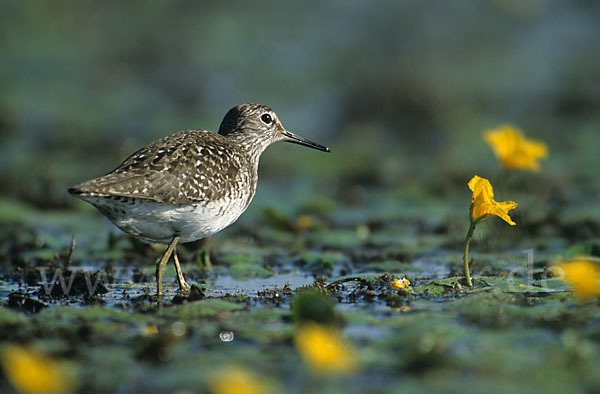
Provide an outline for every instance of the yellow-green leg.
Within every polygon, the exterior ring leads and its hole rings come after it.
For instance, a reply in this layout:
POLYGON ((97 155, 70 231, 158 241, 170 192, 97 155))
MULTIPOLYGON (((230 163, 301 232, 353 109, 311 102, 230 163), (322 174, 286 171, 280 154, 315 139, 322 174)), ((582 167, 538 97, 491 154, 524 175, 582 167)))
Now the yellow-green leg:
POLYGON ((167 261, 168 261, 176 246, 180 239, 180 236, 175 236, 169 245, 167 249, 159 261, 156 266, 157 295, 160 296, 162 295, 162 280, 167 261))
POLYGON ((179 260, 177 255, 176 250, 174 250, 173 255, 174 263, 180 292, 188 292, 190 288, 189 284, 185 281, 182 270, 180 266, 179 260))

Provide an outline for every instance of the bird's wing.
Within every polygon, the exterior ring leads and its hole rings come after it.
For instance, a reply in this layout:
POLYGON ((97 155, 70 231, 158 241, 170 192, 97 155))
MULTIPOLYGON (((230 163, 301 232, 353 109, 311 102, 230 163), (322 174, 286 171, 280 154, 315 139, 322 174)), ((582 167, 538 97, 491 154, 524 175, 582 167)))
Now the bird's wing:
POLYGON ((230 191, 229 185, 250 177, 245 169, 244 157, 223 137, 211 132, 200 130, 192 130, 174 134, 157 141, 135 152, 113 171, 103 176, 70 188, 69 192, 81 195, 110 196, 118 196, 147 199, 176 204, 197 203, 218 200, 227 196, 230 191))

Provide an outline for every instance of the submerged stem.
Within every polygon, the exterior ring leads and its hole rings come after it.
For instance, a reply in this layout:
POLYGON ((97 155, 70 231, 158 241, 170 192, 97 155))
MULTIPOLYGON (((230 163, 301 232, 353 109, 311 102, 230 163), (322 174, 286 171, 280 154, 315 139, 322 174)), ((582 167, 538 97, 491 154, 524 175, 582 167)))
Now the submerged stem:
POLYGON ((469 261, 468 254, 470 241, 472 237, 476 224, 477 223, 471 222, 470 226, 465 239, 464 256, 464 268, 465 276, 467 284, 469 287, 473 287, 469 269, 469 261))

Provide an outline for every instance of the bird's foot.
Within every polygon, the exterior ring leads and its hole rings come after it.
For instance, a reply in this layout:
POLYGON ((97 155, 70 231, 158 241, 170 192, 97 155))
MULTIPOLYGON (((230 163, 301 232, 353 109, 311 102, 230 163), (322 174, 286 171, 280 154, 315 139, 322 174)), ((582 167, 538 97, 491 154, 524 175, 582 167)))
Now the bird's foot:
POLYGON ((180 281, 179 286, 178 293, 183 294, 189 294, 191 287, 185 280, 181 282, 180 281))

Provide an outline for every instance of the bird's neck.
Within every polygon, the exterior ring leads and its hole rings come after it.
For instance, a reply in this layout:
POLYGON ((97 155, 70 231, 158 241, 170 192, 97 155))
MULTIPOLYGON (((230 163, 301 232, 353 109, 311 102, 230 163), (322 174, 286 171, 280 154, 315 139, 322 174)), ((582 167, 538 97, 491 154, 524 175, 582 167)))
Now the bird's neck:
POLYGON ((273 141, 267 136, 263 136, 247 132, 238 132, 227 135, 227 137, 234 141, 236 145, 241 150, 246 153, 250 161, 254 167, 258 168, 258 161, 262 153, 273 141))

